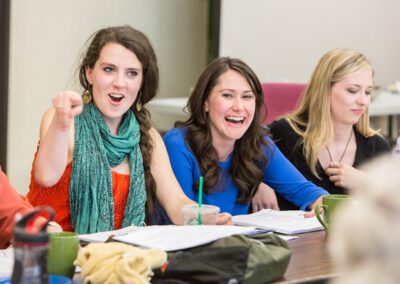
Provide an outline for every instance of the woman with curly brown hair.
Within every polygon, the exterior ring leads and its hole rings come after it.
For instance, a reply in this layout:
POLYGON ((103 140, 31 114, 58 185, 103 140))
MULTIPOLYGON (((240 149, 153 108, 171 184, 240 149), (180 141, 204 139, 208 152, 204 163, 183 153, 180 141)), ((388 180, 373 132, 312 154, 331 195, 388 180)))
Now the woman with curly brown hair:
POLYGON ((165 142, 174 172, 182 188, 188 197, 197 201, 197 184, 200 176, 204 176, 204 196, 202 202, 219 206, 221 210, 235 215, 248 213, 252 197, 260 191, 268 190, 267 185, 288 198, 304 210, 311 208, 320 201, 320 196, 328 193, 306 180, 297 170, 281 153, 268 136, 267 129, 262 125, 261 118, 264 105, 263 96, 261 85, 253 70, 242 61, 234 58, 222 57, 211 62, 202 73, 190 98, 187 106, 191 116, 186 122, 176 124, 179 128, 171 129, 164 137, 165 142))
MULTIPOLYGON (((181 205, 194 203, 183 194, 173 174, 163 142, 157 131, 151 126, 149 113, 144 105, 155 96, 158 88, 159 74, 155 53, 148 39, 143 33, 127 25, 102 29, 95 33, 80 64, 79 75, 81 85, 84 90, 82 97, 78 93, 67 91, 61 93, 53 99, 53 107, 43 117, 41 127, 39 148, 34 162, 28 199, 34 205, 49 205, 55 208, 56 214, 55 220, 62 225, 64 230, 74 230, 80 233, 91 233, 101 231, 107 231, 151 221, 154 200, 157 198, 174 223, 182 223, 181 205)), ((223 215, 218 222, 223 223, 229 221, 229 216, 223 215)))

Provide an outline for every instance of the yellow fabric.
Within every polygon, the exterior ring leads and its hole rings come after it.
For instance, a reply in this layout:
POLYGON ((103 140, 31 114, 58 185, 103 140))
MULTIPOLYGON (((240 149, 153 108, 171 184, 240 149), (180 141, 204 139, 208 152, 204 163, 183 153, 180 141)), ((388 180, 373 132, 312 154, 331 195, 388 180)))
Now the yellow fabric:
POLYGON ((161 267, 167 260, 167 255, 164 251, 156 249, 140 249, 136 247, 122 243, 114 242, 109 243, 93 243, 86 246, 80 251, 74 264, 81 267, 81 274, 83 279, 83 283, 128 283, 143 284, 150 283, 153 269, 161 267))

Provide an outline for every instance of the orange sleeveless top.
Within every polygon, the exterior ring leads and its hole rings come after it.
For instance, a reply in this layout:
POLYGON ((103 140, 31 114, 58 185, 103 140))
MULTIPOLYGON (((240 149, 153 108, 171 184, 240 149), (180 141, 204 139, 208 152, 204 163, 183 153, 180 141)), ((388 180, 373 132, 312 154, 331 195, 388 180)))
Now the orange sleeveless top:
MULTIPOLYGON (((45 206, 43 205, 51 206, 55 211, 55 221, 62 226, 64 231, 72 231, 74 230, 71 224, 69 200, 69 191, 72 168, 72 162, 67 165, 67 166, 61 178, 58 183, 51 187, 43 187, 36 182, 34 178, 34 168, 32 165, 32 169, 30 183, 30 189, 27 195, 29 202, 34 206, 45 206)), ((115 229, 121 229, 126 205, 128 197, 130 182, 130 176, 125 174, 121 174, 112 171, 112 191, 114 199, 114 225, 115 229)))

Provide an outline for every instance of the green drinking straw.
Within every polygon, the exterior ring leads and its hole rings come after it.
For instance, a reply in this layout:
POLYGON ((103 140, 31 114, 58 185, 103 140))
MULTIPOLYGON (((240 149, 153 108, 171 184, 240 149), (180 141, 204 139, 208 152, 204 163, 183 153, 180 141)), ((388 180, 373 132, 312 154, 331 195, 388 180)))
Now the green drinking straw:
POLYGON ((200 176, 199 183, 198 201, 198 225, 200 225, 202 224, 201 211, 202 202, 203 188, 203 178, 204 177, 200 176))

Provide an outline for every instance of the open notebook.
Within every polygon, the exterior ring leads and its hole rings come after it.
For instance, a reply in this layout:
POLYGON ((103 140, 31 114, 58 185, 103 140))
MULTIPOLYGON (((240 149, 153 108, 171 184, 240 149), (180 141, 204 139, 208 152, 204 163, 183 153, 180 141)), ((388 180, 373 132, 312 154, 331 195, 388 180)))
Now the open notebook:
POLYGON ((323 226, 319 222, 316 217, 306 218, 302 215, 307 212, 295 210, 289 211, 280 211, 269 209, 264 209, 260 211, 252 214, 244 215, 233 216, 233 220, 234 224, 244 226, 250 226, 263 229, 275 231, 275 232, 289 235, 315 231, 323 230, 323 226))
POLYGON ((124 228, 120 230, 92 234, 80 235, 79 240, 86 242, 106 242, 110 237, 114 240, 148 248, 156 248, 168 251, 172 251, 185 249, 209 243, 218 239, 238 234, 244 234, 256 231, 254 227, 226 226, 205 225, 197 226, 185 226, 166 225, 162 226, 156 226, 138 227, 132 226, 124 228))

